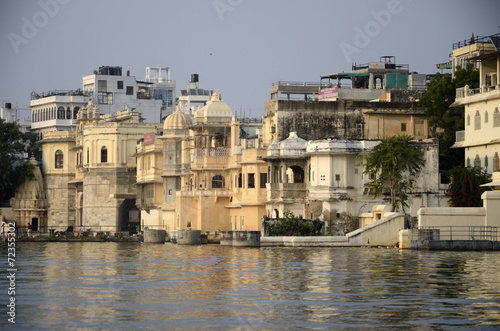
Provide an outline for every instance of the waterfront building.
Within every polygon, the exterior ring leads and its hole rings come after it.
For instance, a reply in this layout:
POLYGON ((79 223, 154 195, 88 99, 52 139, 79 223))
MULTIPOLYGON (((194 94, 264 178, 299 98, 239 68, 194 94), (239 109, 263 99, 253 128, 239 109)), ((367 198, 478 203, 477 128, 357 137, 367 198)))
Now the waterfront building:
POLYGON ((232 109, 221 100, 218 91, 214 91, 211 98, 204 107, 199 107, 192 118, 179 108, 164 121, 163 136, 155 138, 163 142, 162 153, 163 153, 162 184, 159 183, 159 174, 156 170, 143 165, 154 159, 156 165, 159 159, 157 155, 161 147, 157 143, 148 145, 141 141, 137 146, 138 186, 145 188, 138 191, 138 205, 148 213, 142 213, 143 226, 152 228, 161 227, 169 232, 177 230, 188 229, 207 231, 230 230, 260 230, 260 219, 265 212, 267 173, 267 164, 261 159, 266 153, 259 130, 252 136, 243 134, 241 124, 232 113, 232 109), (162 198, 162 205, 157 203, 162 198))
POLYGON ((500 48, 495 52, 491 52, 468 59, 479 63, 480 79, 480 84, 478 89, 471 89, 467 86, 457 89, 456 98, 451 107, 464 107, 465 130, 456 132, 456 142, 452 147, 465 149, 465 158, 464 162, 466 166, 477 166, 482 168, 489 173, 500 171, 500 142, 498 138, 500 135, 500 48))
POLYGON ((42 141, 43 149, 43 172, 45 176, 47 198, 48 226, 56 228, 71 226, 82 226, 98 231, 136 231, 140 221, 139 210, 136 206, 136 146, 139 139, 143 138, 145 133, 157 133, 159 124, 143 123, 140 111, 127 109, 110 114, 101 114, 97 105, 90 102, 77 113, 77 126, 75 131, 57 131, 47 133, 42 141))
MULTIPOLYGON (((293 131, 286 140, 275 142, 269 146, 265 160, 269 162, 270 183, 268 185, 268 197, 266 205, 267 216, 271 218, 282 217, 287 210, 308 219, 319 219, 325 222, 330 232, 342 235, 368 224, 361 224, 360 216, 367 212, 371 212, 374 206, 387 204, 387 197, 373 198, 366 184, 373 179, 363 174, 363 158, 380 142, 372 140, 341 140, 333 138, 307 141, 301 138, 293 131)), ((438 152, 438 145, 435 140, 414 141, 422 152, 426 163, 416 181, 414 189, 409 195, 409 215, 416 217, 418 209, 423 206, 436 206, 447 205, 444 195, 444 188, 439 185, 438 152)))
POLYGON ((377 139, 398 134, 409 134, 420 140, 430 138, 427 118, 423 108, 418 106, 418 98, 425 93, 426 75, 410 72, 408 65, 396 64, 394 57, 382 57, 380 61, 359 65, 354 64, 352 73, 335 73, 321 76, 321 82, 316 83, 300 82, 278 82, 271 85, 271 99, 265 102, 265 113, 263 131, 264 144, 269 145, 275 140, 280 141, 287 138, 290 132, 295 132, 306 141, 334 137, 341 139, 377 139))

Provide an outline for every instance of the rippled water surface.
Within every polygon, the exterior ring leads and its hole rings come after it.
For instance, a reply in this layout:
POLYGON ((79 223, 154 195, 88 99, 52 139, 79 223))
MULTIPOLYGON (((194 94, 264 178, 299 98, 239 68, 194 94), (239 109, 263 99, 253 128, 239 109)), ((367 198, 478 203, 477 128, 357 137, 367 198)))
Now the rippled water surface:
MULTIPOLYGON (((391 248, 233 248, 216 245, 188 246, 169 244, 161 245, 137 243, 16 243, 16 327, 7 322, 6 311, 3 307, 0 329, 114 329, 118 330, 183 328, 192 329, 409 329, 427 330, 485 329, 500 329, 500 252, 447 252, 401 251, 391 248)), ((2 307, 8 302, 6 277, 1 277, 0 284, 2 307)), ((6 261, 6 248, 2 247, 1 258, 6 261)), ((8 267, 2 267, 2 276, 8 267)))

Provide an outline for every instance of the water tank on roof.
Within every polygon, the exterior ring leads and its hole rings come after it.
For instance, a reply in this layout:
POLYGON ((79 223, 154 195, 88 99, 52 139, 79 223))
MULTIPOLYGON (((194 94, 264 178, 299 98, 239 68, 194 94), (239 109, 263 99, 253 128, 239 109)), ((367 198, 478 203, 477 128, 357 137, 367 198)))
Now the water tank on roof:
POLYGON ((99 74, 102 75, 121 76, 122 74, 122 67, 117 66, 113 67, 109 66, 103 66, 99 67, 99 74))
POLYGON ((199 75, 197 74, 192 74, 191 77, 191 81, 192 83, 199 82, 199 75))

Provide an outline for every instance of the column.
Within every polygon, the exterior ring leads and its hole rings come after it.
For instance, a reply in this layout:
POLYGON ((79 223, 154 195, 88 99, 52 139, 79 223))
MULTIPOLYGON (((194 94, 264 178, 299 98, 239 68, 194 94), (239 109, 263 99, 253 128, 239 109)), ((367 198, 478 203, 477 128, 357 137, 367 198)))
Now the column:
POLYGON ((500 89, 500 56, 498 56, 497 59, 496 72, 498 73, 496 74, 497 80, 496 85, 496 89, 500 89))

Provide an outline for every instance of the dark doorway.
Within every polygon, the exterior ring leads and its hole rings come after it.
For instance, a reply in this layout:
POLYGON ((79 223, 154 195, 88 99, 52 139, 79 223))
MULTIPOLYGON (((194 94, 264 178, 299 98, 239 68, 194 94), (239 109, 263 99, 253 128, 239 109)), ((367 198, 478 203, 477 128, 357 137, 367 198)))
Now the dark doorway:
POLYGON ((38 230, 39 223, 38 218, 32 218, 31 221, 31 228, 32 232, 37 232, 38 230))
POLYGON ((125 199, 122 203, 119 208, 119 213, 118 217, 119 217, 118 231, 128 231, 130 235, 137 233, 140 226, 140 211, 137 207, 135 203, 136 199, 125 199))

